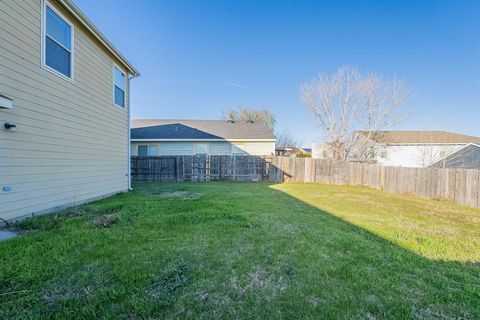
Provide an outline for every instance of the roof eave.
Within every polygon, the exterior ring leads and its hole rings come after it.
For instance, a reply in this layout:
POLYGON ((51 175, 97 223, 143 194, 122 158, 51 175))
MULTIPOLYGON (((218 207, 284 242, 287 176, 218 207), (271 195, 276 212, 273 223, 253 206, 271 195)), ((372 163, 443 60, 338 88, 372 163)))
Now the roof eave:
POLYGON ((212 138, 208 139, 196 138, 174 138, 170 139, 160 138, 151 138, 147 139, 135 138, 131 138, 131 142, 179 142, 200 141, 223 142, 239 142, 243 141, 248 142, 275 142, 277 139, 265 138, 243 138, 245 139, 239 138, 212 138))
POLYGON ((135 76, 140 76, 140 72, 116 49, 113 45, 95 26, 83 13, 71 0, 57 0, 59 4, 81 23, 81 25, 89 31, 95 38, 98 41, 116 58, 127 68, 127 71, 135 76))

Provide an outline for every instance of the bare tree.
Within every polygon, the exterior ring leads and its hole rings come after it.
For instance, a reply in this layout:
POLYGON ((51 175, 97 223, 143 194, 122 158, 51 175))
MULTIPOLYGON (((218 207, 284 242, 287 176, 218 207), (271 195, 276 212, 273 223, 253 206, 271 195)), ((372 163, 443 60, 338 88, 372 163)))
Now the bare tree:
POLYGON ((231 108, 226 112, 222 112, 222 118, 227 120, 238 121, 250 121, 263 122, 267 124, 270 128, 274 129, 276 124, 276 118, 274 114, 269 111, 265 109, 259 109, 244 107, 240 107, 236 109, 231 108))
POLYGON ((295 147, 299 148, 302 144, 301 140, 297 139, 291 132, 285 130, 280 133, 276 134, 276 147, 281 147, 279 148, 286 147, 295 147))
POLYGON ((301 98, 319 121, 321 126, 329 140, 329 144, 337 158, 343 160, 366 160, 374 156, 370 137, 377 135, 387 128, 401 123, 404 118, 399 111, 400 108, 410 96, 410 90, 405 82, 395 79, 387 80, 376 74, 371 73, 364 75, 355 67, 343 66, 332 75, 321 74, 301 86, 301 98))
POLYGON ((424 131, 422 139, 423 143, 417 146, 413 152, 412 157, 418 166, 427 167, 435 164, 439 167, 446 168, 446 158, 462 147, 462 145, 454 142, 453 137, 448 132, 440 131, 424 131))

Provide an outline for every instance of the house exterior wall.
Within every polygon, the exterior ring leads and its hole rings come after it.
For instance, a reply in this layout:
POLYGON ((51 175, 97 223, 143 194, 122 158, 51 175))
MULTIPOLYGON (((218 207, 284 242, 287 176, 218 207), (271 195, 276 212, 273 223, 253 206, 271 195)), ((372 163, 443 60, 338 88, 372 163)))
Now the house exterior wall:
POLYGON ((427 167, 458 150, 465 145, 463 144, 410 144, 408 145, 378 145, 376 148, 376 157, 377 163, 386 166, 419 167, 427 167))
POLYGON ((0 111, 0 218, 9 219, 89 200, 128 190, 128 90, 127 88, 125 109, 113 104, 113 63, 122 66, 100 46, 71 16, 52 1, 51 5, 61 12, 74 27, 73 38, 73 64, 74 76, 73 81, 69 81, 41 67, 41 44, 42 0, 0 0, 0 93, 13 99, 13 109, 0 111), (13 133, 3 129, 3 125, 8 122, 17 125, 17 131, 13 133))
POLYGON ((244 150, 243 154, 248 155, 252 155, 265 156, 274 154, 275 150, 275 141, 268 142, 262 141, 238 141, 232 142, 224 141, 177 141, 173 142, 169 141, 151 142, 139 142, 133 141, 131 144, 131 152, 132 156, 138 156, 138 145, 150 145, 157 146, 158 150, 156 155, 160 156, 173 155, 192 155, 196 154, 195 144, 200 143, 204 144, 204 143, 208 144, 208 155, 231 155, 233 149, 235 154, 242 154, 241 149, 244 150))

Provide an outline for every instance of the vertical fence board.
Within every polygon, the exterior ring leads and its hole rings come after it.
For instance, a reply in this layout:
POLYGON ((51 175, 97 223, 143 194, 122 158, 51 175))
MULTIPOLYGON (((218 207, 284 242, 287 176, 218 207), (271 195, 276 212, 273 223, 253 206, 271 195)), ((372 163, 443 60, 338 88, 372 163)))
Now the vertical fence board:
POLYGON ((232 156, 167 156, 163 157, 131 157, 131 169, 132 181, 253 181, 294 182, 311 182, 340 185, 361 185, 383 190, 388 192, 411 193, 423 197, 437 199, 445 199, 452 202, 473 207, 480 207, 480 170, 453 169, 443 168, 418 168, 386 167, 370 164, 321 159, 279 157, 232 156))

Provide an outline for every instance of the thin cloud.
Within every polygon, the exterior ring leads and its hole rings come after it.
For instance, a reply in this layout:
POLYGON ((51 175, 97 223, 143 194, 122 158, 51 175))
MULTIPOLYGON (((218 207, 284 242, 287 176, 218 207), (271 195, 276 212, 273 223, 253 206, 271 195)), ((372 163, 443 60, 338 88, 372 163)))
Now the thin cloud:
POLYGON ((244 89, 248 89, 249 87, 245 85, 231 82, 226 82, 225 85, 230 86, 231 86, 244 89))

